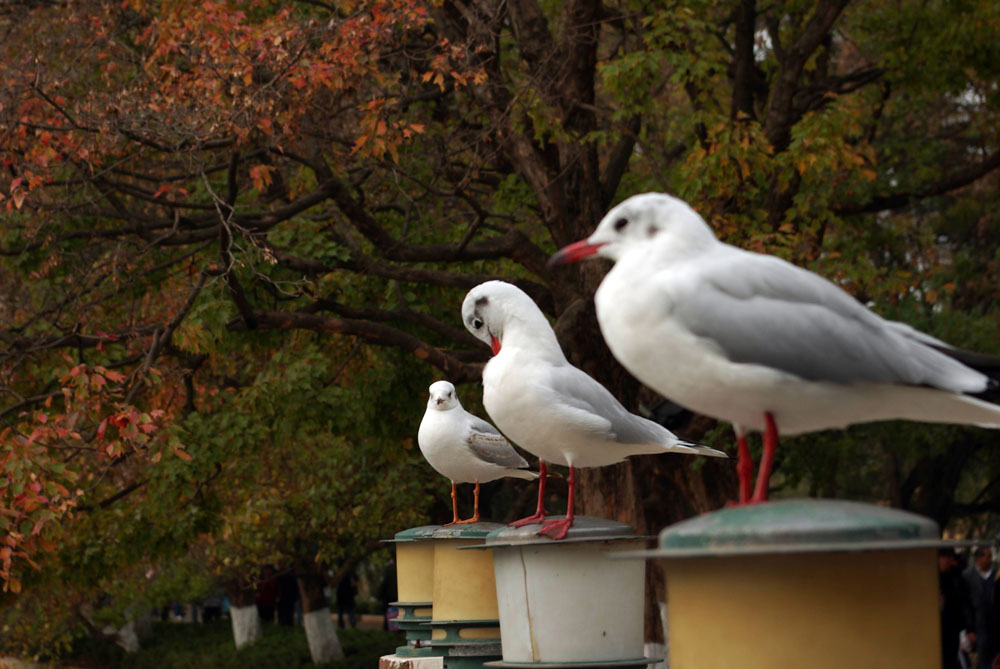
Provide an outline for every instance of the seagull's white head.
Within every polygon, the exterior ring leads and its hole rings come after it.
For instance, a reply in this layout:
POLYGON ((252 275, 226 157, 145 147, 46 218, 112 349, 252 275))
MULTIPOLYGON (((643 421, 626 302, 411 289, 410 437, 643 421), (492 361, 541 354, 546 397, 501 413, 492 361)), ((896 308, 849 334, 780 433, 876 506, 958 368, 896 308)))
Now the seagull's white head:
POLYGON ((596 255, 617 261, 634 249, 647 248, 652 244, 680 253, 690 253, 717 242, 714 234, 702 218, 686 202, 670 195, 659 193, 648 193, 630 197, 612 209, 606 214, 590 237, 565 247, 556 253, 549 261, 550 265, 569 263, 596 255))
POLYGON ((469 291, 462 304, 462 317, 465 327, 476 337, 491 347, 494 355, 498 354, 506 337, 523 335, 537 347, 554 348, 561 353, 551 326, 535 302, 519 288, 509 283, 494 280, 480 284, 469 291))
POLYGON ((427 408, 441 411, 446 411, 461 406, 456 394, 454 385, 447 381, 437 381, 429 386, 429 396, 427 404, 427 408))

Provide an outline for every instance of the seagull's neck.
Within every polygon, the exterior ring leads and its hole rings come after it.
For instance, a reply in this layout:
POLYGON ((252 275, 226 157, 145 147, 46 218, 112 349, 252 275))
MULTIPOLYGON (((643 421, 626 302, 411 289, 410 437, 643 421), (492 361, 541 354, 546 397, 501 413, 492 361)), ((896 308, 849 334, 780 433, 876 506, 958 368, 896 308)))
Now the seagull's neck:
POLYGON ((501 352, 508 349, 520 349, 545 358, 554 362, 564 362, 565 358, 554 332, 548 322, 542 314, 538 312, 523 316, 509 316, 504 325, 501 343, 501 352))

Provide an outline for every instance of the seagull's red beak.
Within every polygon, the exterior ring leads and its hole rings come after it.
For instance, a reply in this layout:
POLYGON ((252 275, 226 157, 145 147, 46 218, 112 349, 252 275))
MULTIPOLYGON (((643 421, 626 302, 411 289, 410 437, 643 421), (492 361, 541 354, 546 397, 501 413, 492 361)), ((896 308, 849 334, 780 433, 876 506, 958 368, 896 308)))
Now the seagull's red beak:
POLYGON ((556 265, 572 263, 591 256, 597 253, 604 244, 593 244, 586 240, 582 240, 564 247, 556 253, 548 260, 547 265, 551 267, 556 265))
POLYGON ((491 336, 491 349, 494 356, 500 352, 501 348, 501 343, 499 339, 492 335, 491 336))

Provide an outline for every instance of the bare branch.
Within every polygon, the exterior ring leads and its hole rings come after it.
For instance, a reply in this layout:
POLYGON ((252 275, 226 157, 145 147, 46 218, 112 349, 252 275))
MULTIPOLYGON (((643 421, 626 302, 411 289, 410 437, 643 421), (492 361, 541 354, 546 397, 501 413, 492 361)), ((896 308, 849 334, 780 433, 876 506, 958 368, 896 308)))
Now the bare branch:
POLYGON ((913 201, 944 194, 966 186, 1000 168, 1000 150, 993 153, 980 163, 967 165, 946 176, 937 182, 918 189, 877 196, 865 202, 847 203, 836 206, 833 210, 839 215, 851 215, 899 209, 908 205, 913 201))
MULTIPOLYGON (((323 315, 298 312, 258 312, 257 317, 258 329, 304 329, 319 332, 355 336, 375 345, 395 347, 411 353, 416 357, 429 363, 440 369, 456 384, 481 379, 481 365, 465 363, 453 354, 428 344, 414 336, 394 328, 370 321, 332 317, 323 315)), ((241 330, 246 327, 241 320, 229 323, 230 330, 241 330)))

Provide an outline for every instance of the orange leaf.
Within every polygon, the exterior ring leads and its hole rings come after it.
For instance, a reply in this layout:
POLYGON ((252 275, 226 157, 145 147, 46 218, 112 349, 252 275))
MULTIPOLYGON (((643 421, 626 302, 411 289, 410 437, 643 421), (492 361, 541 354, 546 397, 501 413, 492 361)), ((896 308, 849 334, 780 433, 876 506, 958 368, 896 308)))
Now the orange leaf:
POLYGON ((178 447, 173 447, 174 453, 183 460, 187 461, 191 461, 192 457, 182 449, 178 447))

